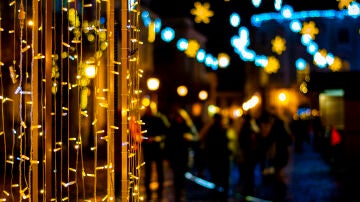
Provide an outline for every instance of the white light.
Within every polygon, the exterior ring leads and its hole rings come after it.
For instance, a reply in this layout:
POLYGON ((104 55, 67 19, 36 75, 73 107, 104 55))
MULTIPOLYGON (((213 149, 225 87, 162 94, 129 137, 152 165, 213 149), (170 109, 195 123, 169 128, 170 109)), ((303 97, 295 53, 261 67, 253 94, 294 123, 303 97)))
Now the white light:
POLYGON ((292 22, 291 20, 290 27, 290 28, 292 31, 297 33, 301 31, 302 27, 302 26, 299 20, 293 20, 292 22))
POLYGON ((147 86, 149 90, 154 91, 158 89, 159 87, 160 82, 158 78, 149 78, 147 81, 147 86))
POLYGON ((241 19, 239 14, 234 12, 234 14, 233 12, 230 16, 230 22, 231 26, 236 27, 238 27, 240 24, 241 19))
POLYGON ((281 10, 281 15, 285 18, 291 18, 293 13, 293 9, 292 7, 288 5, 284 5, 282 9, 281 10))
POLYGON ((203 90, 199 92, 199 99, 202 100, 206 100, 208 98, 208 94, 207 91, 203 90))
POLYGON ((252 0, 252 4, 257 8, 260 6, 261 2, 261 0, 252 0))
POLYGON ((88 64, 90 65, 86 65, 85 72, 86 76, 89 78, 94 78, 96 74, 96 70, 95 65, 94 65, 88 64))
POLYGON ((175 35, 175 33, 173 29, 169 27, 167 27, 163 29, 161 33, 161 37, 163 41, 168 42, 172 41, 174 39, 175 35))
POLYGON ((177 89, 177 91, 178 95, 184 97, 182 96, 186 96, 188 92, 188 90, 186 86, 179 86, 177 89))
POLYGON ((230 57, 225 53, 219 53, 218 58, 219 67, 224 68, 228 67, 230 63, 230 57))
POLYGON ((183 51, 185 51, 188 47, 188 41, 184 38, 180 38, 177 43, 177 46, 178 50, 183 51))

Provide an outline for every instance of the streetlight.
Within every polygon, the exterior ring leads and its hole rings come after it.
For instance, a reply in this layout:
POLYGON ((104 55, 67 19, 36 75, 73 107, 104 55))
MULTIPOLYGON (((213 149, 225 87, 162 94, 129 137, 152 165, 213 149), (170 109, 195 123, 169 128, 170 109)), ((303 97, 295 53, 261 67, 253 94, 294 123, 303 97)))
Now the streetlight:
POLYGON ((208 97, 208 92, 204 90, 201 90, 198 95, 199 99, 202 100, 206 100, 208 97))
POLYGON ((177 92, 179 96, 183 97, 187 95, 188 91, 187 87, 183 85, 182 85, 177 88, 177 92))
POLYGON ((157 110, 158 99, 156 91, 159 89, 160 83, 159 79, 154 77, 151 77, 147 79, 147 88, 154 93, 151 94, 153 95, 150 95, 150 107, 154 108, 155 106, 157 110), (152 99, 151 98, 152 96, 154 98, 152 99), (151 102, 151 100, 153 100, 153 102, 151 102))
POLYGON ((157 78, 152 77, 148 79, 147 82, 147 86, 150 91, 154 91, 158 90, 160 83, 159 79, 157 78))

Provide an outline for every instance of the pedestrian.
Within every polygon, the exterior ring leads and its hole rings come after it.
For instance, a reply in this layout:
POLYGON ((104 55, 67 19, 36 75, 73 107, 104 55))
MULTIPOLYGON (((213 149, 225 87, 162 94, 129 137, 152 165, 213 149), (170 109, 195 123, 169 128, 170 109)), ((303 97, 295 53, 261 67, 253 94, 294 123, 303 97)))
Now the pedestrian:
POLYGON ((169 116, 168 116, 170 124, 168 135, 166 139, 165 146, 166 157, 173 172, 173 178, 175 197, 175 202, 185 201, 185 189, 186 181, 185 174, 189 169, 189 151, 193 141, 197 140, 197 133, 195 128, 190 117, 186 111, 178 106, 174 106, 170 112, 169 116))
POLYGON ((204 147, 204 152, 206 160, 206 164, 208 168, 210 175, 210 181, 214 183, 216 188, 213 197, 221 201, 227 201, 229 186, 230 164, 230 157, 231 153, 228 146, 229 140, 227 136, 227 129, 224 125, 223 120, 223 115, 216 113, 213 117, 211 124, 206 132, 203 137, 204 147))
POLYGON ((145 186, 147 199, 151 201, 152 195, 152 191, 150 187, 151 179, 153 173, 152 169, 155 163, 156 169, 156 173, 158 185, 157 192, 157 197, 160 201, 163 195, 164 171, 163 163, 164 161, 164 140, 165 140, 168 127, 165 120, 153 109, 149 105, 145 110, 144 114, 141 119, 144 124, 142 126, 142 130, 146 131, 144 141, 142 142, 143 154, 145 165, 145 186))
POLYGON ((239 164, 240 182, 241 187, 242 185, 244 195, 253 195, 255 182, 254 183, 255 177, 254 173, 256 165, 259 161, 260 155, 259 150, 259 146, 260 130, 255 117, 250 113, 246 113, 242 118, 242 125, 238 135, 239 144, 242 156, 241 161, 239 164))
POLYGON ((304 142, 308 139, 309 133, 309 127, 308 120, 307 120, 296 114, 290 123, 290 129, 291 131, 294 136, 294 146, 295 152, 299 152, 299 153, 303 152, 303 146, 304 142))
POLYGON ((261 135, 262 138, 261 143, 261 166, 265 179, 273 179, 270 177, 274 176, 274 201, 281 201, 285 197, 286 193, 286 186, 283 173, 284 169, 288 163, 290 153, 289 148, 293 142, 293 138, 291 133, 285 122, 277 115, 268 111, 263 111, 263 112, 259 119, 261 135))

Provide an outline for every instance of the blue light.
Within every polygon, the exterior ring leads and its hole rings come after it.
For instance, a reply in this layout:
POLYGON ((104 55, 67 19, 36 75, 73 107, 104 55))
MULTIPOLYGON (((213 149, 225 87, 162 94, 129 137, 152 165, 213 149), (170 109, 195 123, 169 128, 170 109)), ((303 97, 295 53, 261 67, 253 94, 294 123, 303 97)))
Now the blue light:
POLYGON ((257 66, 264 67, 268 64, 268 60, 267 56, 261 55, 257 56, 255 58, 255 65, 257 66))
POLYGON ((282 0, 275 0, 274 3, 274 7, 276 11, 280 11, 280 10, 282 6, 282 0))
POLYGON ((312 39, 310 35, 308 34, 303 34, 301 37, 301 43, 305 46, 307 46, 311 43, 312 39))
POLYGON ((314 55, 318 50, 318 46, 316 42, 312 41, 311 41, 307 47, 307 51, 309 54, 314 55))
POLYGON ((155 27, 155 33, 159 33, 160 29, 161 31, 162 23, 160 18, 156 18, 154 21, 155 27))
POLYGON ((142 20, 144 24, 145 27, 148 27, 151 22, 150 14, 149 12, 145 10, 145 12, 144 10, 141 14, 142 20))
POLYGON ((185 51, 188 47, 188 40, 184 38, 180 38, 177 43, 177 46, 178 50, 183 51, 185 51))
POLYGON ((203 179, 195 176, 190 173, 191 172, 186 172, 185 175, 186 178, 198 184, 199 185, 209 189, 215 189, 216 187, 217 186, 213 183, 203 179))
POLYGON ((101 26, 103 24, 105 24, 106 20, 106 18, 104 17, 100 17, 100 22, 101 26))
POLYGON ((209 52, 207 55, 206 53, 205 60, 205 64, 207 67, 211 67, 211 69, 214 63, 214 59, 215 59, 209 52))
POLYGON ((353 2, 349 5, 348 10, 348 15, 349 15, 355 18, 359 16, 360 14, 360 4, 356 2, 353 2))
POLYGON ((175 33, 173 29, 169 27, 167 27, 163 29, 161 33, 161 39, 166 42, 170 42, 174 39, 175 35, 175 33))
POLYGON ((317 51, 314 55, 314 60, 317 66, 321 68, 325 68, 327 63, 325 57, 323 56, 318 52, 317 51))
POLYGON ((215 71, 216 70, 218 70, 218 60, 215 58, 213 58, 213 61, 211 65, 211 69, 215 71))
POLYGON ((253 3, 254 7, 258 8, 260 6, 261 2, 261 0, 252 0, 252 5, 253 3))
POLYGON ((339 11, 333 10, 317 10, 305 11, 293 12, 292 7, 286 8, 286 6, 283 6, 281 10, 281 14, 277 13, 264 13, 256 14, 251 16, 251 24, 256 27, 260 27, 262 23, 268 21, 272 20, 276 20, 280 22, 283 20, 289 19, 296 20, 294 19, 303 20, 307 18, 316 18, 320 17, 325 18, 334 18, 343 19, 345 15, 346 16, 351 16, 355 18, 359 17, 360 11, 358 8, 359 12, 356 16, 355 14, 358 6, 359 7, 360 7, 358 3, 354 2, 354 11, 349 12, 349 11, 344 9, 339 11))
POLYGON ((234 27, 238 27, 240 24, 241 19, 239 14, 234 12, 234 14, 233 12, 230 16, 230 25, 234 27))
POLYGON ((332 65, 333 64, 335 59, 334 60, 335 56, 331 53, 328 53, 325 58, 327 63, 327 64, 332 65))
POLYGON ((205 60, 206 52, 204 49, 199 49, 196 55, 196 57, 197 61, 201 63, 202 62, 205 60))
POLYGON ((293 8, 292 7, 288 5, 284 5, 281 10, 281 14, 284 18, 288 19, 292 17, 293 12, 293 8))
POLYGON ((296 64, 296 69, 299 70, 304 70, 305 69, 307 65, 306 61, 302 58, 298 58, 296 61, 295 66, 296 64))
POLYGON ((242 49, 235 49, 235 51, 240 57, 243 61, 254 61, 254 59, 256 55, 255 51, 251 50, 244 49, 240 50, 242 49))
POLYGON ((300 21, 298 20, 294 20, 290 22, 290 27, 291 31, 292 31, 296 33, 300 32, 302 28, 302 25, 300 21))

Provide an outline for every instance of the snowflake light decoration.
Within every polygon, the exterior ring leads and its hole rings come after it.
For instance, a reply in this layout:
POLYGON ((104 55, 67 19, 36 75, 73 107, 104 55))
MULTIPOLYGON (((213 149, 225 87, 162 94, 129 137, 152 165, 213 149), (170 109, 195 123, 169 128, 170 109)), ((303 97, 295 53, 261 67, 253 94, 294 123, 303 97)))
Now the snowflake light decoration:
POLYGON ((305 22, 304 21, 303 26, 300 32, 300 33, 304 35, 305 34, 306 34, 310 35, 312 39, 315 39, 315 34, 316 36, 319 32, 319 29, 316 27, 315 22, 311 21, 309 22, 305 22))
POLYGON ((340 3, 338 3, 338 7, 340 10, 346 8, 350 7, 348 6, 354 1, 352 0, 336 0, 340 3))
POLYGON ((330 66, 329 64, 329 69, 335 72, 337 71, 341 71, 340 70, 342 66, 342 62, 341 58, 337 57, 336 58, 335 56, 334 61, 330 66))
POLYGON ((214 14, 213 11, 210 10, 210 4, 206 2, 203 5, 199 2, 195 2, 194 5, 195 8, 191 9, 191 14, 196 16, 195 17, 194 21, 197 23, 201 23, 202 22, 206 24, 208 24, 210 21, 210 16, 211 18, 214 14))
POLYGON ((286 42, 282 37, 278 36, 277 36, 272 40, 271 41, 272 47, 272 51, 278 54, 279 55, 281 55, 284 50, 285 52, 286 48, 286 42))
POLYGON ((274 73, 276 73, 280 67, 280 63, 279 63, 278 59, 272 56, 269 56, 268 58, 268 62, 266 66, 264 67, 264 71, 269 74, 274 73))

